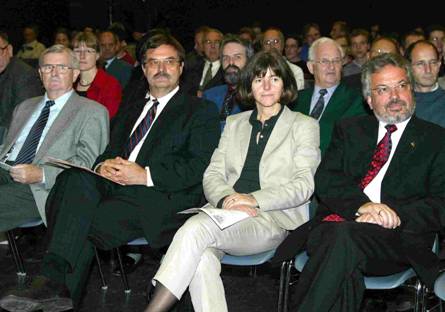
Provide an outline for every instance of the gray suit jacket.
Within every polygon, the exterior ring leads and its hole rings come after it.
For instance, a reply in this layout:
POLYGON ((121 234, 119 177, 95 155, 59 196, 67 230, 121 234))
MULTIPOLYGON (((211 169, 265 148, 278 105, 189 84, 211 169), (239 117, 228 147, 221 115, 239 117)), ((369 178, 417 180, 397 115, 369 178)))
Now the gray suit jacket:
MULTIPOLYGON (((48 156, 69 161, 76 164, 88 167, 92 166, 96 158, 104 151, 109 139, 109 122, 108 113, 104 106, 78 95, 74 92, 70 97, 62 110, 52 124, 36 154, 33 163, 43 168, 45 177, 45 183, 41 183, 31 184, 30 187, 40 214, 46 224, 45 207, 46 199, 50 190, 54 184, 57 175, 63 170, 55 167, 46 165, 45 163, 48 156)), ((13 146, 23 128, 38 104, 42 101, 43 97, 39 96, 26 100, 17 106, 14 111, 12 121, 5 142, 1 149, 0 158, 1 160, 13 146)))
MULTIPOLYGON (((317 121, 300 113, 294 113, 284 106, 284 110, 277 121, 261 158, 259 171, 261 189, 252 193, 259 205, 260 215, 270 218, 283 229, 292 230, 308 220, 308 206, 309 200, 314 190, 314 174, 320 161, 319 138, 319 127, 317 121)), ((240 176, 247 154, 252 128, 249 120, 252 110, 229 116, 218 147, 214 152, 210 164, 204 174, 203 184, 206 197, 210 204, 216 207, 218 202, 224 197, 235 192, 233 186, 240 176)))

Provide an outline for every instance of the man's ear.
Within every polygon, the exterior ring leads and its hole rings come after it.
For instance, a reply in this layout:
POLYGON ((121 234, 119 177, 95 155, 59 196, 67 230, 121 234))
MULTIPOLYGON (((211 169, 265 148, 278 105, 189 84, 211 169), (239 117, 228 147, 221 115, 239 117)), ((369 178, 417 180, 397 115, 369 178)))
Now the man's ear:
POLYGON ((311 61, 307 61, 306 65, 308 69, 311 74, 314 74, 314 67, 313 69, 314 63, 311 61))
POLYGON ((371 97, 369 96, 366 97, 366 102, 367 102, 370 109, 371 110, 373 110, 371 97))

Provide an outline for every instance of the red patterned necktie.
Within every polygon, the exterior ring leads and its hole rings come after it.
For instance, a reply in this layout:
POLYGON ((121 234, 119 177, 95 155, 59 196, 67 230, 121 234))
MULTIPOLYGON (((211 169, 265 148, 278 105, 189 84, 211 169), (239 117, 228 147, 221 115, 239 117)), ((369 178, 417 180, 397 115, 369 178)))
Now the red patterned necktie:
POLYGON ((128 159, 128 158, 135 147, 143 138, 149 129, 156 115, 157 107, 159 103, 156 98, 152 100, 152 104, 153 103, 146 115, 141 121, 128 139, 122 156, 124 159, 128 159))
POLYGON ((361 181, 360 180, 359 186, 362 190, 373 180, 387 161, 390 155, 392 147, 391 134, 398 129, 396 126, 392 124, 385 126, 387 132, 378 144, 376 148, 369 167, 368 171, 361 181))
MULTIPOLYGON (((381 169, 385 164, 389 158, 391 151, 392 147, 391 134, 398 129, 396 126, 392 124, 385 126, 387 132, 377 145, 368 170, 366 174, 360 182, 359 187, 363 190, 377 175, 381 169)), ((340 222, 346 220, 340 216, 336 214, 331 214, 323 219, 323 221, 336 222, 340 222)))

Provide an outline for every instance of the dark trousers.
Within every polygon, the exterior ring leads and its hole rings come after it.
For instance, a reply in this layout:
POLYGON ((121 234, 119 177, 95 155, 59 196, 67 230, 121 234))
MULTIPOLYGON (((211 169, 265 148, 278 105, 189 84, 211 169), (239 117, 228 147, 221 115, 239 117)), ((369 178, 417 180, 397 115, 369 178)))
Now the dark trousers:
POLYGON ((133 239, 144 236, 140 222, 141 218, 140 207, 130 199, 116 191, 120 186, 95 175, 76 169, 65 170, 58 177, 56 183, 51 192, 46 205, 50 238, 48 253, 43 260, 42 274, 67 286, 74 301, 79 301, 88 276, 90 266, 94 256, 94 245, 104 249, 110 249, 124 244, 133 239))
POLYGON ((311 231, 307 243, 307 251, 310 257, 303 270, 296 288, 296 306, 292 310, 305 312, 312 311, 316 312, 333 311, 359 311, 365 287, 364 282, 364 275, 386 275, 403 271, 409 267, 408 261, 403 255, 401 248, 400 236, 397 230, 389 230, 374 224, 351 222, 324 222, 311 231))
POLYGON ((15 182, 11 179, 10 173, 3 169, 0 169, 0 232, 13 229, 31 219, 40 217, 39 212, 29 185, 15 182))

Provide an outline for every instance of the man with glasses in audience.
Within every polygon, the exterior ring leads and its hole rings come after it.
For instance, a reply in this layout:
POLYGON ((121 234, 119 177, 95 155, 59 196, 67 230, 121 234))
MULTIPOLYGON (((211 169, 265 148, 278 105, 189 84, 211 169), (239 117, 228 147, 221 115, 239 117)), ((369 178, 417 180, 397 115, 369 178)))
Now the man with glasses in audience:
POLYGON ((436 234, 443 229, 445 218, 445 145, 443 128, 414 116, 415 102, 413 93, 414 83, 408 62, 397 54, 382 54, 366 63, 363 70, 363 95, 376 116, 363 116, 342 120, 336 125, 331 143, 317 171, 315 178, 315 194, 320 203, 315 217, 291 233, 278 249, 273 260, 280 264, 283 259, 290 259, 302 249, 306 249, 309 259, 305 265, 295 289, 293 311, 359 311, 365 289, 364 276, 382 276, 401 272, 411 267, 430 290, 439 272, 439 258, 431 251, 436 234))
POLYGON ((13 48, 9 41, 8 36, 6 32, 0 31, 0 145, 2 144, 4 136, 11 120, 13 111, 17 104, 31 97, 43 94, 43 90, 42 85, 38 76, 37 71, 16 57, 13 57, 13 48))
MULTIPOLYGON (((269 27, 263 34, 263 51, 269 51, 273 49, 277 50, 280 55, 283 55, 285 44, 284 36, 281 30, 275 27, 269 27)), ((305 88, 304 74, 302 69, 298 66, 286 60, 286 62, 289 66, 293 74, 299 91, 305 88)))
POLYGON ((437 49, 431 42, 424 40, 413 43, 407 50, 405 56, 410 61, 411 67, 415 82, 414 87, 414 92, 416 103, 416 116, 439 125, 445 128, 445 91, 438 84, 438 75, 441 63, 437 49))
POLYGON ((320 148, 323 155, 330 142, 332 131, 335 123, 339 120, 346 117, 362 115, 367 113, 360 93, 340 82, 342 69, 343 51, 337 42, 330 38, 323 37, 313 42, 309 50, 309 57, 307 65, 310 71, 314 76, 315 82, 314 87, 301 91, 300 92, 296 102, 292 105, 293 110, 303 113, 312 117, 319 121, 320 127, 320 148))
POLYGON ((224 84, 224 75, 220 60, 220 46, 224 35, 219 30, 212 28, 206 28, 202 38, 204 57, 194 68, 188 68, 184 75, 183 83, 181 87, 189 94, 201 97, 204 91, 213 87, 224 84))
POLYGON ((34 218, 42 218, 46 224, 45 203, 48 195, 55 182, 57 176, 63 170, 48 165, 46 161, 48 156, 72 162, 77 165, 91 167, 98 155, 103 152, 108 142, 109 132, 108 114, 105 108, 98 103, 79 96, 73 89, 73 83, 79 75, 79 60, 71 50, 61 45, 56 45, 43 51, 39 60, 39 72, 46 92, 44 96, 30 98, 18 105, 14 112, 8 132, 0 153, 0 160, 3 165, 0 171, 0 231, 8 231, 34 218))
POLYGON ((53 304, 66 306, 72 300, 75 306, 79 304, 94 255, 94 245, 107 249, 112 249, 140 237, 145 237, 152 248, 159 248, 168 245, 177 229, 181 226, 187 216, 176 213, 182 210, 200 205, 203 197, 202 177, 220 137, 220 127, 217 109, 212 103, 187 95, 179 90, 179 78, 182 73, 185 51, 176 39, 166 34, 159 34, 148 38, 141 49, 143 71, 149 86, 149 92, 116 116, 110 142, 105 151, 96 161, 94 168, 98 175, 76 169, 67 170, 60 176, 47 201, 47 211, 49 220, 50 244, 39 276, 35 277, 29 288, 8 293, 19 303, 34 300, 53 299, 53 304))
MULTIPOLYGON (((428 27, 428 40, 434 44, 437 49, 439 53, 439 57, 441 60, 444 54, 443 48, 444 46, 445 32, 445 28, 441 25, 433 25, 428 27)), ((445 75, 445 68, 444 66, 445 64, 441 64, 439 75, 440 77, 444 75, 445 75)))

